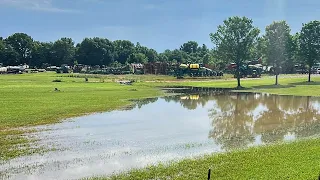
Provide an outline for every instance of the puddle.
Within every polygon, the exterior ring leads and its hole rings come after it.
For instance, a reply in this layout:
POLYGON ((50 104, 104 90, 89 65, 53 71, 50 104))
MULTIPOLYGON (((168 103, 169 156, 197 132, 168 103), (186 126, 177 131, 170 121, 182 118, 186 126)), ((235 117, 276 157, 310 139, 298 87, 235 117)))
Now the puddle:
POLYGON ((137 101, 135 106, 131 106, 123 110, 96 114, 70 119, 62 123, 48 126, 42 126, 36 127, 46 131, 29 134, 40 139, 40 143, 61 150, 44 154, 17 158, 0 165, 0 179, 74 179, 111 174, 160 162, 164 162, 216 152, 221 152, 282 141, 290 141, 302 138, 317 137, 320 133, 320 98, 314 97, 280 96, 255 93, 237 93, 220 90, 200 89, 186 90, 181 88, 176 90, 171 89, 172 92, 179 93, 187 91, 188 95, 177 95, 159 98, 153 98, 137 101))

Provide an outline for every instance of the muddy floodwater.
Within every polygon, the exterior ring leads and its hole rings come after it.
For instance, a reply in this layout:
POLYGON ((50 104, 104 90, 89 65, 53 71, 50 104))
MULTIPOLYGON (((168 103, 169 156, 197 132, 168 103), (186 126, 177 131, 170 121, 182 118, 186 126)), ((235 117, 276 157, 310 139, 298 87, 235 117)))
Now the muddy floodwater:
POLYGON ((254 93, 240 93, 221 91, 197 90, 187 90, 180 89, 175 92, 186 92, 186 94, 136 101, 135 105, 124 110, 101 113, 69 119, 59 124, 36 127, 46 130, 29 135, 40 139, 39 144, 59 149, 44 154, 21 157, 0 164, 0 179, 76 179, 95 176, 107 175, 152 164, 218 152, 230 151, 236 149, 259 145, 320 136, 320 98, 313 97, 282 96, 254 93))

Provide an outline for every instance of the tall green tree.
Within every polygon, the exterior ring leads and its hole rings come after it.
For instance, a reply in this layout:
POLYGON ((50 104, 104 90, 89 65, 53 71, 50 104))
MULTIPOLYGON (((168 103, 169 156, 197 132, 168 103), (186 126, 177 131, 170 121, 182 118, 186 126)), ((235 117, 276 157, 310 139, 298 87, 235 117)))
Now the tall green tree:
POLYGON ((42 51, 42 47, 41 42, 37 41, 34 41, 32 48, 31 57, 32 61, 31 59, 31 64, 28 65, 33 66, 40 67, 38 66, 45 62, 45 58, 43 53, 42 51))
POLYGON ((287 45, 287 57, 284 62, 283 65, 283 71, 286 73, 290 73, 288 74, 294 73, 295 64, 300 63, 298 62, 299 60, 298 54, 299 50, 299 42, 298 44, 299 37, 299 33, 298 33, 291 35, 290 33, 287 45))
POLYGON ((240 67, 246 59, 247 60, 250 56, 250 50, 252 47, 258 36, 260 31, 257 27, 253 26, 253 21, 246 17, 240 17, 234 16, 236 17, 231 17, 225 20, 224 20, 223 24, 218 26, 218 29, 216 33, 211 33, 210 36, 211 40, 216 47, 217 52, 221 58, 222 57, 225 62, 229 62, 230 59, 235 62, 237 66, 236 71, 238 86, 239 89, 241 87, 240 80, 240 70, 239 72, 240 67))
POLYGON ((6 66, 9 65, 18 65, 20 62, 20 58, 19 54, 11 45, 6 43, 7 42, 2 42, 2 43, 0 51, 0 63, 4 63, 2 64, 6 66))
POLYGON ((0 63, 4 63, 5 53, 4 53, 6 48, 5 45, 5 44, 2 37, 0 37, 0 63))
POLYGON ((275 86, 276 85, 278 85, 278 76, 280 72, 280 69, 284 64, 290 58, 290 50, 289 46, 290 42, 290 28, 286 21, 277 21, 266 27, 266 32, 265 36, 267 44, 267 50, 266 52, 267 62, 274 67, 276 78, 275 86))
POLYGON ((308 82, 312 81, 311 80, 311 73, 312 67, 315 63, 319 61, 320 57, 320 21, 312 21, 304 25, 303 23, 303 26, 300 35, 300 52, 302 56, 304 61, 308 64, 309 68, 309 73, 308 82))
MULTIPOLYGON (((264 37, 262 36, 263 37, 258 37, 257 41, 255 42, 253 47, 251 49, 251 56, 250 58, 254 60, 261 58, 263 59, 261 60, 265 60, 266 54, 266 41, 264 37)), ((267 62, 262 62, 265 63, 267 62)))
POLYGON ((76 57, 77 59, 80 64, 93 65, 108 65, 112 63, 113 61, 114 52, 114 48, 113 44, 110 40, 103 38, 93 37, 95 38, 85 38, 78 46, 78 48, 76 53, 76 57))
POLYGON ((202 58, 207 54, 209 53, 209 50, 205 44, 203 44, 202 47, 198 47, 198 51, 196 52, 198 52, 198 56, 201 58, 202 58))
POLYGON ((148 62, 148 57, 144 56, 146 55, 142 53, 134 53, 130 55, 127 61, 129 63, 144 63, 148 62))
POLYGON ((194 53, 196 53, 198 50, 198 43, 195 41, 189 41, 185 43, 180 47, 180 50, 185 52, 189 54, 194 53))
POLYGON ((296 33, 293 35, 291 35, 291 46, 290 44, 292 55, 294 65, 295 64, 301 63, 300 52, 300 43, 299 41, 300 37, 300 33, 296 33))
POLYGON ((167 62, 168 60, 168 58, 166 54, 164 53, 159 53, 158 58, 159 61, 162 62, 167 62))
POLYGON ((34 66, 41 67, 45 64, 51 64, 52 58, 52 51, 53 43, 51 42, 44 42, 34 41, 32 49, 31 58, 31 64, 29 65, 34 66))
MULTIPOLYGON (((33 41, 32 37, 24 33, 16 33, 12 35, 5 39, 5 40, 9 47, 10 46, 18 53, 19 57, 18 62, 12 65, 24 64, 25 63, 30 64, 31 58, 31 54, 33 45, 33 41)), ((9 61, 13 62, 12 60, 9 61)))
POLYGON ((202 63, 205 64, 209 64, 210 62, 210 54, 208 53, 204 55, 202 59, 202 63))
POLYGON ((55 65, 60 66, 61 64, 65 64, 72 65, 75 59, 75 50, 74 41, 70 38, 68 38, 64 37, 54 42, 54 43, 52 47, 52 56, 53 60, 52 61, 52 65, 55 65))
POLYGON ((135 51, 133 52, 137 53, 141 53, 146 55, 148 53, 149 49, 147 47, 143 46, 138 42, 137 42, 135 47, 135 51))
POLYGON ((114 52, 115 60, 123 64, 125 64, 130 55, 134 53, 135 51, 135 46, 131 41, 125 40, 117 40, 113 42, 114 48, 114 52))
POLYGON ((155 62, 159 60, 157 51, 156 51, 153 49, 148 49, 147 53, 145 55, 148 59, 149 62, 155 62))
POLYGON ((170 52, 169 61, 174 62, 182 63, 184 60, 183 54, 182 51, 181 51, 177 49, 174 50, 170 52))
POLYGON ((209 63, 210 65, 214 65, 216 69, 223 70, 227 68, 227 64, 231 61, 227 60, 226 60, 220 57, 215 47, 214 49, 210 50, 209 53, 211 58, 210 59, 209 63))
POLYGON ((182 58, 184 62, 197 63, 202 63, 203 61, 204 56, 208 53, 209 53, 209 50, 205 44, 204 44, 201 46, 200 47, 196 41, 189 41, 180 46, 180 48, 181 54, 183 58, 182 58))
POLYGON ((171 58, 172 51, 168 49, 167 49, 161 54, 164 54, 168 59, 169 62, 170 60, 170 56, 171 58))

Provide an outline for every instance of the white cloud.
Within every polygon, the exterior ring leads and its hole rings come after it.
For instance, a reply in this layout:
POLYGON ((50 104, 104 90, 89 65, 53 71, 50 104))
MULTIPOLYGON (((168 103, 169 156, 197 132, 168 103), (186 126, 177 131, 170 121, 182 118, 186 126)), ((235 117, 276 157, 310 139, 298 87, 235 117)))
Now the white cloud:
POLYGON ((70 9, 66 9, 55 7, 52 2, 52 0, 0 0, 0 5, 3 6, 7 6, 24 9, 34 10, 38 11, 55 12, 71 13, 80 12, 75 10, 70 9))

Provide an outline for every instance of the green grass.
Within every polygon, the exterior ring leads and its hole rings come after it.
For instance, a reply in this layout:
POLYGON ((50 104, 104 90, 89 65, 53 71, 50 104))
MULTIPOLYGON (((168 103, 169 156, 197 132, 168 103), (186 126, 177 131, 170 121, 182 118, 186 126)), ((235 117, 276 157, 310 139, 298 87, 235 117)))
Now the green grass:
POLYGON ((17 128, 25 126, 30 126, 55 123, 65 118, 83 115, 89 113, 113 110, 130 104, 130 99, 135 99, 158 96, 164 94, 157 89, 150 87, 121 85, 117 83, 101 83, 96 79, 90 79, 87 83, 81 78, 59 77, 54 73, 40 73, 38 74, 6 75, 0 75, 0 95, 1 93, 0 108, 0 159, 10 159, 25 154, 34 153, 36 150, 28 148, 28 141, 23 135, 23 131, 13 131, 12 128, 17 128), (63 82, 51 82, 57 79, 63 82), (61 91, 53 91, 56 87, 61 91), (23 143, 24 148, 20 148, 23 143))
POLYGON ((109 180, 107 179, 127 180, 136 179, 134 180, 147 179, 166 179, 185 180, 189 179, 196 180, 203 180, 207 179, 208 168, 211 168, 211 179, 223 179, 227 180, 232 179, 287 179, 293 180, 310 179, 317 179, 320 171, 320 139, 312 139, 310 140, 303 140, 291 143, 257 147, 251 148, 246 150, 242 150, 212 155, 208 155, 193 159, 187 159, 168 164, 160 164, 156 166, 150 166, 146 168, 132 170, 128 173, 124 173, 110 177, 101 177, 89 178, 93 180, 109 180))
POLYGON ((170 82, 175 81, 173 82, 186 81, 191 81, 189 80, 196 81, 200 81, 207 80, 205 81, 220 79, 229 79, 233 77, 234 76, 230 74, 226 74, 222 77, 191 77, 187 76, 186 75, 184 79, 177 79, 177 78, 173 76, 161 75, 134 75, 130 74, 122 75, 110 75, 90 74, 83 74, 76 73, 72 74, 60 74, 56 76, 61 77, 66 77, 83 78, 87 77, 88 78, 93 78, 92 80, 96 81, 113 82, 120 80, 134 80, 137 82, 170 82))
MULTIPOLYGON (((127 86, 116 83, 101 83, 100 77, 93 78, 89 78, 89 82, 85 83, 84 78, 79 78, 67 77, 71 74, 39 73, 40 74, 4 75, 0 75, 0 93, 2 96, 0 103, 1 108, 0 111, 1 115, 0 120, 1 125, 0 130, 24 126, 31 126, 43 124, 54 123, 64 118, 77 116, 88 113, 113 110, 130 103, 128 100, 133 99, 157 96, 164 94, 154 87, 165 86, 187 86, 210 87, 232 88, 236 86, 236 81, 233 79, 224 79, 208 81, 192 81, 189 79, 181 81, 169 76, 157 76, 153 75, 147 76, 128 75, 120 76, 104 76, 105 82, 113 78, 114 81, 124 79, 140 79, 141 82, 135 83, 131 86, 127 86), (159 82, 145 82, 153 79, 161 80, 159 82), (57 88, 61 91, 56 92, 53 88, 57 88), (58 80, 63 82, 52 82, 58 80)), ((267 77, 260 79, 248 79, 242 80, 242 86, 246 87, 245 91, 257 91, 279 94, 308 95, 319 96, 320 76, 314 77, 312 83, 307 83, 305 78, 298 77, 294 78, 287 78, 284 76, 280 81, 281 86, 273 86, 274 78, 267 77)))
POLYGON ((64 118, 76 116, 87 113, 113 110, 130 103, 128 100, 133 99, 157 96, 162 94, 159 90, 154 88, 134 85, 132 86, 121 85, 117 83, 101 83, 93 79, 87 83, 83 80, 85 79, 64 77, 57 78, 55 74, 50 73, 48 74, 40 74, 8 75, 0 76, 0 94, 2 95, 0 103, 1 109, 0 123, 1 125, 0 130, 24 126, 30 126, 57 122, 64 118), (63 82, 51 82, 57 79, 61 80, 63 82), (56 87, 61 91, 53 91, 56 87))
MULTIPOLYGON (((303 77, 294 75, 281 75, 279 81, 279 85, 274 85, 275 81, 274 77, 267 76, 260 79, 241 79, 241 85, 245 88, 240 91, 259 92, 265 92, 274 94, 287 95, 312 96, 320 96, 320 76, 316 76, 312 77, 312 82, 307 82, 307 76, 303 77)), ((238 85, 235 79, 218 79, 220 80, 208 81, 192 81, 188 80, 186 81, 156 82, 152 83, 144 82, 140 83, 146 86, 184 86, 205 87, 228 88, 234 88, 238 85)))
MULTIPOLYGON (((44 147, 31 148, 30 143, 37 140, 31 139, 26 139, 24 135, 25 131, 13 129, 20 127, 54 123, 58 122, 65 118, 79 116, 88 113, 113 110, 130 104, 130 99, 134 99, 158 96, 164 94, 156 87, 171 86, 188 86, 209 87, 232 88, 236 86, 236 81, 229 76, 219 79, 206 79, 202 78, 178 80, 169 76, 143 76, 131 75, 115 76, 87 75, 89 82, 84 81, 84 75, 72 74, 40 73, 36 74, 8 75, 0 75, 0 93, 1 97, 0 104, 0 161, 32 153, 37 153, 45 151, 44 147), (131 86, 121 85, 114 81, 134 78, 137 82, 131 86), (53 91, 56 87, 61 91, 53 91), (57 80, 62 82, 52 82, 57 80)), ((178 163, 173 163, 168 168, 161 165, 148 169, 133 171, 128 175, 123 174, 115 177, 127 179, 133 178, 158 176, 163 178, 168 175, 178 179, 195 179, 200 178, 204 179, 208 167, 214 167, 212 176, 221 178, 225 175, 227 179, 257 179, 261 176, 267 179, 272 175, 276 177, 289 177, 301 179, 308 177, 314 177, 320 170, 319 165, 314 162, 319 162, 320 148, 318 144, 320 140, 309 140, 290 144, 252 149, 245 151, 234 152, 215 156, 209 156, 195 160, 184 160, 178 163)), ((242 79, 242 86, 246 87, 245 91, 267 92, 277 94, 304 95, 320 96, 320 76, 312 77, 313 83, 306 83, 307 77, 281 75, 279 80, 280 86, 274 86, 274 77, 264 77, 260 79, 242 79)))

